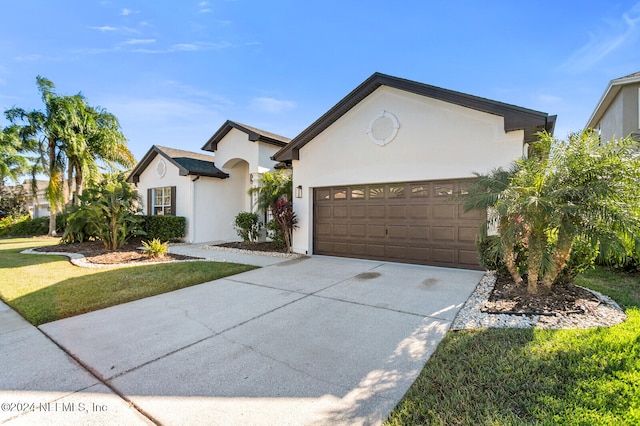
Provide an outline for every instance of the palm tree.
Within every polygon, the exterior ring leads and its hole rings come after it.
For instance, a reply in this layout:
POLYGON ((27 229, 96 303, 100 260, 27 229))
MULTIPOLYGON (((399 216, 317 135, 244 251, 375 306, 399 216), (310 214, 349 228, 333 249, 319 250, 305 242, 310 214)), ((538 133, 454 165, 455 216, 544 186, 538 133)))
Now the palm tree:
MULTIPOLYGON (((74 181, 77 196, 81 195, 86 180, 90 183, 95 183, 101 176, 99 166, 100 162, 108 167, 110 173, 120 169, 118 166, 131 167, 135 166, 135 158, 128 148, 126 138, 121 132, 119 123, 116 117, 100 107, 91 107, 83 103, 78 111, 80 118, 80 127, 76 129, 72 139, 65 145, 64 149, 68 162, 67 169, 69 194, 71 194, 74 181)), ((71 201, 78 200, 74 196, 71 201)))
POLYGON ((249 194, 253 195, 257 194, 256 206, 258 209, 266 213, 272 210, 272 209, 278 201, 284 198, 291 201, 292 195, 292 179, 285 171, 279 170, 281 171, 265 172, 262 176, 259 187, 254 187, 249 190, 249 194))
POLYGON ((5 179, 10 179, 17 182, 20 176, 24 174, 28 169, 28 163, 26 158, 19 154, 21 147, 18 128, 13 126, 4 129, 0 128, 0 187, 5 185, 5 179))
POLYGON ((97 161, 103 161, 108 165, 120 164, 128 167, 134 164, 133 156, 126 146, 126 139, 121 132, 116 118, 103 109, 88 106, 85 98, 80 94, 69 96, 58 95, 52 82, 38 75, 36 83, 45 107, 43 111, 27 111, 21 108, 13 108, 5 111, 6 118, 18 128, 20 138, 23 143, 23 150, 35 152, 38 156, 33 165, 35 171, 39 167, 48 175, 49 179, 46 195, 50 205, 49 235, 56 235, 56 213, 64 203, 64 174, 66 169, 70 195, 71 181, 75 180, 77 188, 82 191, 85 175, 91 181, 96 180, 98 173, 97 161))
POLYGON ((540 134, 529 158, 516 161, 508 172, 498 170, 480 177, 468 195, 465 204, 467 210, 493 208, 498 216, 500 246, 503 261, 516 284, 524 283, 520 270, 527 272, 527 291, 533 295, 541 292, 537 284, 542 283, 542 292, 548 292, 566 267, 577 237, 594 245, 605 244, 614 249, 624 246, 624 241, 640 236, 640 218, 638 211, 640 192, 636 182, 640 179, 640 159, 637 152, 637 144, 629 138, 601 144, 598 135, 589 130, 571 135, 566 143, 558 141, 546 133, 540 134), (526 247, 526 261, 519 263, 515 255, 516 247, 526 247))

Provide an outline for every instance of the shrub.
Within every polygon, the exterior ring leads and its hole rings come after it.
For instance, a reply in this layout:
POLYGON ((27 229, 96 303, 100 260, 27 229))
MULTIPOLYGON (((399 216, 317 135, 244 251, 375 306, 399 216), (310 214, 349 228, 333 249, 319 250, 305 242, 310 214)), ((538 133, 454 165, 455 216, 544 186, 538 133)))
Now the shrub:
POLYGON ((235 228, 239 236, 246 242, 248 241, 253 242, 257 240, 259 232, 263 225, 259 222, 259 218, 256 213, 244 212, 240 212, 235 219, 235 228))
POLYGON ((278 226, 278 224, 274 218, 267 223, 266 227, 268 231, 268 235, 272 242, 279 248, 285 248, 285 242, 284 237, 281 230, 278 226))
POLYGON ((142 241, 143 250, 149 257, 154 258, 160 258, 164 257, 169 247, 167 242, 163 242, 159 239, 156 238, 149 241, 142 241))
POLYGON ((292 207, 292 203, 281 198, 273 207, 273 211, 274 219, 284 239, 286 252, 288 253, 291 251, 293 231, 297 226, 297 217, 292 207))
POLYGON ((175 216, 142 216, 142 228, 149 239, 158 239, 164 241, 177 241, 184 238, 186 229, 186 221, 185 217, 175 216))
MULTIPOLYGON (((0 221, 0 235, 21 236, 30 236, 45 235, 48 233, 49 225, 49 218, 48 216, 32 219, 27 215, 16 218, 10 216, 0 221)), ((57 232, 62 232, 63 230, 65 216, 61 214, 56 215, 57 221, 57 232)))
POLYGON ((93 239, 94 239, 98 236, 93 231, 88 220, 88 216, 84 210, 84 205, 80 206, 72 206, 67 209, 67 217, 65 223, 64 232, 61 239, 63 244, 75 243, 79 243, 93 239))
POLYGON ((145 235, 140 225, 142 218, 136 214, 135 195, 123 174, 109 176, 95 188, 82 195, 84 199, 77 214, 84 216, 89 234, 94 235, 103 243, 106 249, 116 250, 126 243, 133 236, 145 235))

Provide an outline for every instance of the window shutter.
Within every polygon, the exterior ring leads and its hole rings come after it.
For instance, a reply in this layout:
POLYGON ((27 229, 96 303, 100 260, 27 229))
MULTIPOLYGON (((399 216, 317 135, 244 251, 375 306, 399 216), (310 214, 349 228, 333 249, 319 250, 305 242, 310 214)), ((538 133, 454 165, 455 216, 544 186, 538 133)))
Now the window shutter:
POLYGON ((176 186, 172 186, 171 189, 171 210, 170 208, 171 213, 169 213, 173 216, 177 215, 176 214, 176 186))
POLYGON ((152 190, 153 189, 149 188, 147 190, 147 215, 149 216, 153 215, 152 208, 152 190))

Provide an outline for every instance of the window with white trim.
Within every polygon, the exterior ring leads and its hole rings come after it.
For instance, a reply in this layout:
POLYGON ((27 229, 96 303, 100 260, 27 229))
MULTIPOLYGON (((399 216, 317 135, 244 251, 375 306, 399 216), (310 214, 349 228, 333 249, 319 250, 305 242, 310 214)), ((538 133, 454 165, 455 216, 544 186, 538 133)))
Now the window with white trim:
POLYGON ((167 186, 168 187, 150 188, 148 191, 148 198, 149 202, 148 213, 150 215, 175 215, 175 187, 167 186))

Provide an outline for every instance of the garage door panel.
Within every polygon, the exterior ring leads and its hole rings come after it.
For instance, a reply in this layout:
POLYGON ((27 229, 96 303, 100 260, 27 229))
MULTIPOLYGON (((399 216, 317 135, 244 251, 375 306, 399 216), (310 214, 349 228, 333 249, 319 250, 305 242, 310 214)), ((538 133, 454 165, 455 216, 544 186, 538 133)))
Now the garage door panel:
POLYGON ((469 183, 465 180, 449 180, 384 184, 375 184, 314 189, 314 253, 321 254, 415 263, 431 265, 479 269, 475 243, 478 226, 487 219, 483 211, 464 212, 462 200, 453 198, 469 183))
POLYGON ((362 224, 350 224, 349 227, 349 237, 352 238, 364 238, 366 235, 366 225, 362 224))
POLYGON ((433 240, 436 241, 440 241, 453 242, 455 239, 455 227, 451 226, 432 226, 433 240))
POLYGON ((410 225, 407 229, 408 237, 412 240, 429 240, 429 234, 430 226, 422 226, 410 225))
POLYGON ((361 256, 366 255, 366 245, 362 243, 350 243, 349 248, 350 253, 353 255, 357 256, 361 256))
POLYGON ((369 256, 374 257, 381 258, 385 257, 385 246, 382 244, 368 244, 366 248, 366 254, 369 256))
POLYGON ((385 236, 385 226, 383 225, 368 224, 367 227, 367 237, 372 238, 384 238, 385 236))
POLYGON ((429 261, 429 255, 430 249, 425 247, 407 247, 407 258, 411 261, 417 261, 421 263, 429 261))
POLYGON ((366 218, 366 206, 362 205, 360 205, 352 206, 354 205, 350 206, 349 215, 350 219, 362 219, 366 218))
POLYGON ((465 243, 474 243, 478 232, 478 228, 468 227, 459 227, 458 230, 458 242, 465 243))
POLYGON ((454 264, 456 260, 455 257, 455 249, 433 248, 432 251, 432 258, 434 262, 449 263, 454 264))
POLYGON ((408 208, 408 217, 411 219, 428 219, 430 216, 429 211, 431 206, 427 205, 409 205, 408 208))
POLYGON ((458 218, 464 220, 475 220, 482 219, 486 217, 486 213, 480 210, 472 210, 468 212, 464 212, 464 206, 459 204, 458 208, 459 212, 458 214, 458 218))
POLYGON ((477 251, 473 250, 459 250, 458 255, 458 262, 463 265, 476 266, 478 265, 478 256, 477 251))
POLYGON ((330 220, 332 216, 332 210, 331 206, 318 206, 316 210, 316 219, 319 220, 330 220))
POLYGON ((346 219, 348 216, 348 208, 345 204, 341 206, 334 206, 333 209, 333 218, 336 219, 346 219))
POLYGON ((368 205, 366 208, 367 214, 367 218, 372 219, 384 219, 386 215, 386 211, 384 203, 379 205, 368 205))
POLYGON ((454 205, 440 204, 432 205, 433 217, 434 220, 440 220, 444 219, 449 220, 454 220, 456 217, 456 206, 454 205))
POLYGON ((319 236, 323 237, 328 236, 330 237, 332 233, 332 229, 331 224, 327 223, 323 223, 321 224, 317 224, 316 227, 316 232, 319 236))
POLYGON ((333 236, 337 238, 344 238, 348 237, 348 226, 345 224, 338 223, 334 223, 332 229, 333 236))
POLYGON ((408 256, 406 256, 407 251, 405 246, 387 245, 386 248, 385 253, 385 257, 397 259, 404 259, 408 256))
POLYGON ((395 239, 399 238, 403 240, 407 238, 407 227, 403 225, 390 225, 387 229, 387 234, 390 239, 395 239))
POLYGON ((388 218, 391 219, 405 219, 407 216, 407 206, 403 205, 392 205, 388 207, 388 218))

